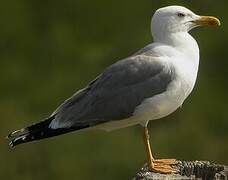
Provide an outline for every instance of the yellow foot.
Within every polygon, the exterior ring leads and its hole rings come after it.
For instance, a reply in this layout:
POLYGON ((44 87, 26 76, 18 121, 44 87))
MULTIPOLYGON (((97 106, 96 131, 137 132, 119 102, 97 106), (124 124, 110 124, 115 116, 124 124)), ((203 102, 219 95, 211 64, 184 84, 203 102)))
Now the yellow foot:
POLYGON ((177 160, 175 159, 157 159, 153 160, 153 163, 156 164, 162 164, 169 165, 173 165, 177 164, 177 160))
POLYGON ((170 166, 173 165, 177 164, 177 163, 176 159, 156 159, 158 160, 153 160, 153 164, 149 166, 149 170, 153 172, 161 173, 166 174, 175 173, 178 171, 172 167, 170 166))

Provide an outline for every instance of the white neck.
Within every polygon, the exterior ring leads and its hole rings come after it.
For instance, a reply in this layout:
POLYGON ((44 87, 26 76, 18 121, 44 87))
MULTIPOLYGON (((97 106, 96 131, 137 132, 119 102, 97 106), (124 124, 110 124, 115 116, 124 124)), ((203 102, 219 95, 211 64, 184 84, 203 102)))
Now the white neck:
POLYGON ((196 65, 198 65, 199 59, 199 48, 197 43, 195 39, 187 32, 179 32, 175 33, 163 34, 159 33, 159 35, 153 33, 154 41, 155 42, 160 43, 171 46, 178 50, 190 59, 194 61, 195 61, 196 65))

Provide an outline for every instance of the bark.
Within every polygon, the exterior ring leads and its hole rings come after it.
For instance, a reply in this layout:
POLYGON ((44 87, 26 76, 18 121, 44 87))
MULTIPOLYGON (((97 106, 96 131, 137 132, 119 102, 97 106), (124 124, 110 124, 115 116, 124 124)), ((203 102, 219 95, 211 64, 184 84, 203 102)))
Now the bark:
POLYGON ((161 174, 148 171, 148 169, 146 165, 142 168, 140 170, 133 179, 134 180, 227 180, 228 178, 228 166, 224 165, 216 164, 206 161, 178 161, 178 164, 171 166, 178 170, 178 173, 172 174, 161 174))

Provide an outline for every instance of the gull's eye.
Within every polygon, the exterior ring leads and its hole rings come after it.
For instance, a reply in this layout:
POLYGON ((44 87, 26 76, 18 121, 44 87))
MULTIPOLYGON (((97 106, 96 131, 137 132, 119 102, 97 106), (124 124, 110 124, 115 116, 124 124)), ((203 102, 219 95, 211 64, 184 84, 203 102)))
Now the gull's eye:
POLYGON ((177 13, 177 16, 180 17, 185 17, 185 14, 183 13, 177 13))

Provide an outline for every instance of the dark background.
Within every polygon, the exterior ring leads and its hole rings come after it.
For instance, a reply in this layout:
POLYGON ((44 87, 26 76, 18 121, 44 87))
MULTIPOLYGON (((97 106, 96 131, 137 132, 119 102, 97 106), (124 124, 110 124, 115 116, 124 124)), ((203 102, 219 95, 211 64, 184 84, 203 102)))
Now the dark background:
POLYGON ((11 151, 7 145, 7 141, 3 138, 11 131, 29 125, 46 117, 64 100, 97 76, 104 68, 122 58, 127 57, 152 41, 150 30, 150 23, 153 12, 160 7, 170 5, 184 5, 198 14, 218 16, 223 24, 220 28, 200 28, 193 30, 192 34, 197 40, 200 47, 201 59, 198 80, 194 90, 190 97, 186 100, 182 108, 167 118, 151 122, 149 126, 153 151, 155 156, 162 158, 173 157, 184 160, 193 160, 197 159, 208 160, 220 163, 228 164, 228 145, 227 141, 228 131, 228 117, 227 112, 228 100, 227 96, 228 84, 227 76, 228 72, 227 44, 228 40, 228 23, 227 1, 223 0, 191 0, 186 1, 150 0, 93 0, 66 0, 62 1, 50 0, 9 0, 0 2, 0 113, 1 117, 0 130, 0 179, 34 180, 91 179, 130 179, 145 162, 145 155, 140 126, 131 127, 107 133, 98 131, 73 133, 41 141, 19 146, 11 151))

